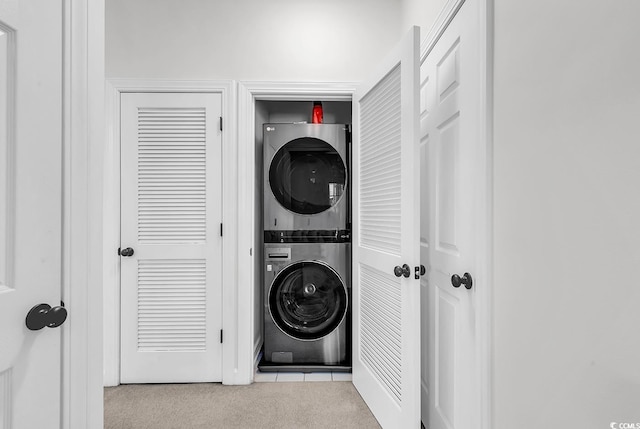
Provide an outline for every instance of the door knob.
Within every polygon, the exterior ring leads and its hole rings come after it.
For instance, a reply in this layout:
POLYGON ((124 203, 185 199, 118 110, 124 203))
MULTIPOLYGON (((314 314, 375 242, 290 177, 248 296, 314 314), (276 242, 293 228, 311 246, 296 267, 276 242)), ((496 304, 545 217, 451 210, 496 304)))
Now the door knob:
POLYGON ((473 284, 472 276, 468 273, 464 273, 464 274, 462 278, 458 275, 454 274, 451 278, 452 285, 456 288, 460 287, 463 283, 464 284, 466 289, 471 289, 473 284))
POLYGON ((49 304, 40 304, 33 307, 27 314, 25 322, 28 329, 34 331, 42 329, 45 327, 55 328, 63 324, 67 317, 67 311, 64 306, 57 306, 52 308, 49 304))
POLYGON ((403 264, 403 267, 397 266, 394 269, 394 273, 396 277, 400 277, 403 276, 407 278, 410 276, 410 268, 407 264, 403 264))
POLYGON ((122 256, 127 257, 133 256, 132 255, 134 254, 134 250, 130 247, 127 248, 123 249, 118 253, 122 256))
POLYGON ((425 265, 415 266, 415 279, 418 279, 426 273, 426 270, 424 266, 425 265))

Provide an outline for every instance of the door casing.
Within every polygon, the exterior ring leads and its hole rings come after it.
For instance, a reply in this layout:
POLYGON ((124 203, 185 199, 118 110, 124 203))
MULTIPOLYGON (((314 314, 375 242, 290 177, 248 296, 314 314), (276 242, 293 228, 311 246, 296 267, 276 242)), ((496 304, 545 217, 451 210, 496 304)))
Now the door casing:
POLYGON ((60 427, 67 429, 97 429, 103 427, 102 350, 103 346, 102 293, 103 278, 102 259, 103 162, 105 113, 104 109, 105 63, 105 0, 64 0, 63 23, 64 32, 63 50, 63 198, 62 297, 70 310, 68 320, 62 327, 62 409, 60 427))

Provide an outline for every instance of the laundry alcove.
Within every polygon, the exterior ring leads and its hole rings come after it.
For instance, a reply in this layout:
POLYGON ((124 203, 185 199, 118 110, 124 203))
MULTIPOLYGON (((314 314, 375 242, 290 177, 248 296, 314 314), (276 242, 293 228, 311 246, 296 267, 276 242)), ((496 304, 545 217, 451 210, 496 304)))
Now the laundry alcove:
MULTIPOLYGON (((263 148, 264 148, 263 124, 302 124, 311 122, 311 115, 314 101, 322 100, 322 95, 316 95, 317 98, 299 99, 261 99, 255 100, 255 112, 253 126, 255 131, 253 192, 254 203, 253 218, 254 238, 253 291, 254 295, 253 322, 254 337, 253 357, 256 364, 259 360, 264 339, 265 304, 265 282, 270 282, 270 279, 265 279, 264 266, 264 226, 263 222, 264 202, 263 180, 264 174, 263 148)), ((322 104, 324 112, 323 124, 351 124, 352 120, 351 100, 344 100, 323 100, 322 104)), ((344 280, 350 285, 350 278, 344 280)))

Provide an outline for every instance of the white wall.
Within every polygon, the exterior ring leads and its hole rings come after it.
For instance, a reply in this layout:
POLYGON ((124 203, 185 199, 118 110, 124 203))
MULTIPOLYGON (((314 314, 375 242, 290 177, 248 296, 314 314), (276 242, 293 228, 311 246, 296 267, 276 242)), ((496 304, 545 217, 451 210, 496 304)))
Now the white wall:
POLYGON ((416 25, 421 26, 421 39, 424 39, 433 25, 440 12, 448 1, 446 0, 402 0, 401 32, 406 32, 411 26, 416 25))
POLYGON ((640 265, 640 58, 638 54, 640 3, 636 0, 574 0, 554 1, 496 0, 495 53, 495 325, 494 429, 523 428, 609 428, 611 422, 640 422, 640 282, 634 278, 640 265))
POLYGON ((358 81, 364 78, 368 69, 376 64, 378 58, 392 48, 404 31, 400 31, 401 0, 325 0, 321 1, 279 0, 264 1, 255 0, 214 1, 208 0, 107 0, 106 58, 108 78, 226 79, 247 80, 261 80, 358 81))

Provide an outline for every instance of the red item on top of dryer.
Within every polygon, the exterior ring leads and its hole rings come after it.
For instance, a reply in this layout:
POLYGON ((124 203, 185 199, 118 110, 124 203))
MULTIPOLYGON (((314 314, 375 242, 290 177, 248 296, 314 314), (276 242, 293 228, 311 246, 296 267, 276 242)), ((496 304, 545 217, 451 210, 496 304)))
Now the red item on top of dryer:
POLYGON ((312 123, 317 124, 322 124, 323 122, 323 110, 322 103, 319 101, 314 101, 312 115, 312 123))

